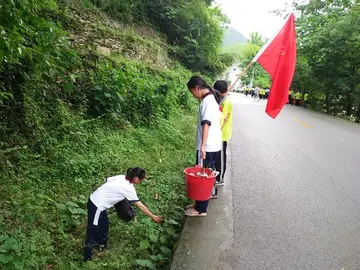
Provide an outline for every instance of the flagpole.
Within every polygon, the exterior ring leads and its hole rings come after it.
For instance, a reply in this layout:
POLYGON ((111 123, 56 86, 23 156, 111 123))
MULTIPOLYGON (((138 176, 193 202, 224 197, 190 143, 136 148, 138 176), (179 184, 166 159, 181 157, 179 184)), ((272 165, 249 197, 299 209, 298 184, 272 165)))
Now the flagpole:
POLYGON ((231 90, 240 79, 247 71, 252 65, 254 63, 252 60, 238 76, 236 80, 232 84, 230 87, 231 90))

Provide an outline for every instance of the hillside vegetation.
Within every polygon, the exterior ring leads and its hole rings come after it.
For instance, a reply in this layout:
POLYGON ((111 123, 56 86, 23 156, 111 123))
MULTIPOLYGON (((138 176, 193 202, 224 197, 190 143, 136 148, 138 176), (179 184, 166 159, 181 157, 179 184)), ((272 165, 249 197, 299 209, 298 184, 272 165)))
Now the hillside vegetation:
POLYGON ((230 47, 243 44, 247 42, 247 38, 241 33, 237 30, 231 27, 229 27, 224 31, 223 46, 223 50, 225 50, 226 51, 228 47, 230 47))
POLYGON ((0 3, 0 154, 0 191, 2 195, 0 202, 0 269, 136 269, 140 268, 159 269, 168 267, 183 217, 182 207, 186 204, 182 170, 193 163, 196 105, 185 84, 193 72, 201 73, 209 78, 218 74, 232 61, 232 56, 219 54, 223 34, 220 26, 226 19, 218 9, 210 8, 210 1, 201 0, 183 1, 160 1, 18 0, 5 0, 0 3), (110 217, 110 249, 97 255, 92 262, 82 265, 82 250, 85 238, 86 216, 86 204, 89 194, 102 183, 106 176, 124 173, 129 166, 144 166, 148 173, 148 178, 138 189, 139 198, 155 213, 164 217, 165 223, 159 226, 141 213, 129 224, 122 223, 113 212, 110 217))

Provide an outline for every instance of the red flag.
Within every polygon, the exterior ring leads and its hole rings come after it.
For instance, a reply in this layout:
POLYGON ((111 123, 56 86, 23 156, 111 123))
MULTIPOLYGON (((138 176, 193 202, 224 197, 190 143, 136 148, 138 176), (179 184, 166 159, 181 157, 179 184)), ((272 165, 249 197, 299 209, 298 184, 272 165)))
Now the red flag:
POLYGON ((296 60, 296 36, 295 29, 294 14, 290 14, 285 24, 273 40, 269 41, 255 57, 253 61, 257 61, 270 75, 272 79, 272 84, 270 90, 270 94, 266 108, 266 112, 270 117, 275 118, 280 112, 283 107, 288 101, 288 91, 294 75, 296 60))

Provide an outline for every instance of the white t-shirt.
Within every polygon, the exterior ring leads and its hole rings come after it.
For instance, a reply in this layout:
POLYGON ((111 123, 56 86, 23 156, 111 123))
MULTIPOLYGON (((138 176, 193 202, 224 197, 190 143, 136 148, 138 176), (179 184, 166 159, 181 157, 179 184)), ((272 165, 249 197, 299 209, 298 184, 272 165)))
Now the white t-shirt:
POLYGON ((206 152, 217 152, 221 150, 222 144, 222 139, 220 121, 221 112, 220 111, 219 104, 217 103, 213 94, 209 94, 201 101, 199 110, 197 127, 196 140, 196 149, 201 151, 202 138, 203 124, 207 123, 211 126, 209 126, 208 136, 205 147, 206 152))
POLYGON ((135 202, 139 201, 134 185, 125 179, 125 175, 119 175, 107 178, 106 182, 90 195, 90 199, 98 209, 102 211, 112 207, 117 203, 127 198, 131 202, 135 202))

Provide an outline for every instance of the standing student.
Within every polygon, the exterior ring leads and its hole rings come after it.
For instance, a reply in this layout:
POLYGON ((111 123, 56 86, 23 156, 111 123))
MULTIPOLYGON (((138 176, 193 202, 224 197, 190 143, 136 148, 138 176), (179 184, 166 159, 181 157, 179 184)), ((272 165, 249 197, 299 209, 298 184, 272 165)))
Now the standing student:
POLYGON ((306 92, 305 91, 303 102, 303 107, 306 108, 307 106, 307 105, 309 98, 309 94, 306 92))
POLYGON ((254 91, 254 100, 255 100, 259 101, 260 97, 259 99, 259 91, 260 91, 258 87, 256 87, 254 91))
MULTIPOLYGON (((210 168, 216 169, 216 158, 221 149, 221 137, 220 116, 221 114, 218 102, 216 100, 214 95, 215 91, 208 85, 204 79, 198 76, 192 76, 187 85, 189 90, 195 98, 201 101, 199 109, 198 118, 196 138, 196 162, 198 165, 200 157, 204 161, 202 166, 210 168)), ((185 215, 190 216, 206 216, 209 200, 204 201, 195 201, 195 205, 189 205, 185 211, 185 215)), ((215 193, 212 198, 217 198, 217 190, 215 187, 215 193)))
POLYGON ((110 177, 106 179, 106 182, 90 195, 87 206, 88 210, 88 219, 86 239, 84 251, 84 262, 91 260, 93 247, 97 247, 101 250, 107 247, 109 224, 107 213, 107 209, 111 208, 117 203, 125 199, 134 204, 138 207, 156 223, 161 223, 162 221, 161 217, 155 215, 143 204, 142 204, 137 195, 134 184, 141 184, 145 177, 145 169, 138 167, 128 169, 126 175, 119 175, 110 177))
POLYGON ((222 80, 217 80, 214 85, 214 89, 218 90, 221 93, 222 99, 220 104, 222 108, 221 128, 222 134, 222 147, 221 154, 217 158, 217 167, 220 167, 220 173, 217 178, 216 185, 224 185, 224 178, 226 170, 227 156, 226 152, 227 148, 228 141, 229 141, 232 135, 232 103, 228 94, 228 85, 226 81, 222 80))
POLYGON ((290 89, 288 92, 288 104, 291 104, 292 102, 292 95, 293 91, 290 89))

